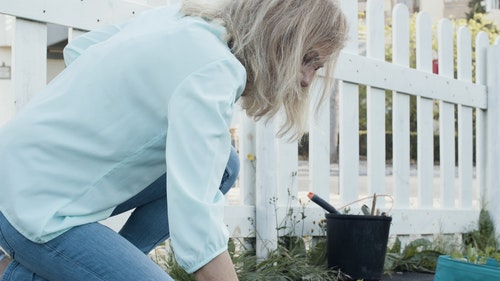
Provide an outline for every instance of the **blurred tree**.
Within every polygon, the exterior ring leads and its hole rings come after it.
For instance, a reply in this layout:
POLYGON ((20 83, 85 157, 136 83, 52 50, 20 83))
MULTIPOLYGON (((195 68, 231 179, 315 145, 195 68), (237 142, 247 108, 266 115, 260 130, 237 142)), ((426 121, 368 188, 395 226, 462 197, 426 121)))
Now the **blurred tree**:
POLYGON ((465 13, 467 21, 468 20, 473 19, 475 15, 479 13, 482 14, 486 13, 486 8, 483 0, 471 0, 470 2, 469 0, 468 6, 470 9, 471 10, 467 13, 465 13))

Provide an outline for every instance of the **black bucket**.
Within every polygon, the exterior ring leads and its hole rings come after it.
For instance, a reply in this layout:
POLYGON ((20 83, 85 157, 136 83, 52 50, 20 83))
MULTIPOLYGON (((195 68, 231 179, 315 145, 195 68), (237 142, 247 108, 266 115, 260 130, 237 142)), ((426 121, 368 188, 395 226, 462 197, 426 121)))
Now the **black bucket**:
POLYGON ((370 281, 381 280, 382 277, 390 227, 392 217, 384 216, 354 215, 344 215, 326 214, 327 224, 327 242, 328 266, 332 268, 337 269, 348 275, 354 280, 362 279, 366 281, 370 281))

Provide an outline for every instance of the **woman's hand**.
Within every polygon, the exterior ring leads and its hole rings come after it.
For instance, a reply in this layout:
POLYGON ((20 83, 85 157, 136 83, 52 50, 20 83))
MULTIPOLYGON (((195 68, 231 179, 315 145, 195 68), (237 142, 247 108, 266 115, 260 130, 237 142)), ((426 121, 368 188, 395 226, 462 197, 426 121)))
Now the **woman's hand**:
POLYGON ((237 281, 238 279, 235 271, 234 266, 230 257, 228 251, 225 251, 194 273, 196 281, 237 281))

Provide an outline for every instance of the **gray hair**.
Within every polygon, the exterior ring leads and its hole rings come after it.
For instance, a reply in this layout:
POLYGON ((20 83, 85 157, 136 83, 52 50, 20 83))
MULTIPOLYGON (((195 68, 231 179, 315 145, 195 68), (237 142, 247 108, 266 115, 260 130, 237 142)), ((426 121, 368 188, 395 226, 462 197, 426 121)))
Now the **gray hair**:
MULTIPOLYGON (((305 56, 313 50, 323 53, 330 54, 325 65, 325 74, 328 79, 332 72, 337 58, 347 39, 348 27, 347 21, 336 0, 236 0, 208 1, 202 4, 197 0, 184 0, 182 9, 185 15, 200 16, 208 20, 218 21, 227 29, 228 41, 233 53, 247 69, 247 84, 242 99, 242 106, 248 115, 257 120, 263 118, 267 121, 283 108, 286 118, 277 135, 282 136, 291 132, 291 139, 299 139, 306 130, 307 126, 309 102, 308 88, 304 89, 300 84, 302 64, 305 56)), ((332 83, 327 81, 315 108, 328 96, 332 83)))

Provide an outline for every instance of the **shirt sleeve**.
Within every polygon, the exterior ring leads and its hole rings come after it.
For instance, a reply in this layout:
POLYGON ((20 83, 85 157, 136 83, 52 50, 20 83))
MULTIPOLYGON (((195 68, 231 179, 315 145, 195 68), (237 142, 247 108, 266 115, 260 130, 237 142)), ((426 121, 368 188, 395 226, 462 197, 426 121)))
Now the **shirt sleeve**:
MULTIPOLYGON (((106 41, 126 27, 132 21, 126 21, 118 24, 112 24, 106 25, 77 37, 70 41, 70 43, 63 49, 63 56, 66 66, 70 65, 73 61, 81 55, 85 50, 94 45, 106 41)), ((180 12, 181 2, 167 7, 154 8, 144 12, 137 18, 141 18, 141 16, 148 17, 150 13, 154 13, 156 11, 160 11, 161 15, 166 18, 173 16, 180 12)))
POLYGON ((229 130, 235 99, 242 93, 246 78, 244 67, 234 61, 224 60, 211 63, 186 78, 176 90, 168 108, 168 126, 166 147, 167 183, 167 194, 169 225, 172 246, 178 263, 189 273, 194 272, 227 249, 228 235, 227 226, 223 223, 224 209, 224 195, 218 190, 230 151, 230 137, 229 130))
POLYGON ((121 30, 123 24, 121 25, 106 25, 100 28, 86 33, 75 38, 64 48, 63 53, 64 63, 68 66, 85 51, 89 47, 98 43, 105 41, 117 33, 121 30))

